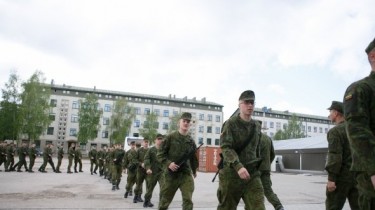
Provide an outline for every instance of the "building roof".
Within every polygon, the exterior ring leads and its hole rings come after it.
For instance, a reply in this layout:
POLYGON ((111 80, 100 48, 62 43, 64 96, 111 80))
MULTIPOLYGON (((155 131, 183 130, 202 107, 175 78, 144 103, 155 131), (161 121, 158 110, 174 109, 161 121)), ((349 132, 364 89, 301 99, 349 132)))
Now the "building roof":
POLYGON ((328 143, 325 135, 321 135, 321 136, 310 137, 306 138, 293 139, 285 140, 281 140, 273 141, 274 149, 277 150, 284 150, 303 149, 313 149, 324 148, 328 148, 328 143))

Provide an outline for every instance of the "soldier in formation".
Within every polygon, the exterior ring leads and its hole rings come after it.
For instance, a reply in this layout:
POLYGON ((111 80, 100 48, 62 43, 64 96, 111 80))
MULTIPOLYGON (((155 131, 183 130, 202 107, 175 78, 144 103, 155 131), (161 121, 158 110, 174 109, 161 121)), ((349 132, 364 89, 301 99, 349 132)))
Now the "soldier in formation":
MULTIPOLYGON (((146 171, 144 165, 144 159, 145 155, 149 149, 148 147, 149 145, 149 141, 146 139, 144 139, 143 142, 143 147, 138 148, 137 151, 137 155, 138 163, 136 179, 136 186, 134 191, 135 195, 134 199, 133 200, 134 203, 141 202, 143 202, 142 196, 143 188, 143 183, 146 177, 146 171)), ((147 180, 146 182, 146 187, 147 185, 147 180)))
POLYGON ((124 164, 127 170, 127 182, 126 184, 124 198, 127 198, 128 196, 132 196, 133 187, 136 181, 136 170, 138 166, 138 161, 136 147, 135 143, 134 141, 130 143, 131 148, 127 151, 125 155, 125 159, 124 164))
POLYGON ((57 155, 58 163, 57 161, 56 171, 54 172, 58 173, 61 173, 60 168, 62 162, 63 156, 64 158, 63 144, 59 144, 58 146, 57 155))
POLYGON ((92 146, 92 147, 88 155, 90 160, 90 169, 91 175, 96 174, 97 174, 96 172, 98 168, 97 161, 97 153, 96 146, 92 146))

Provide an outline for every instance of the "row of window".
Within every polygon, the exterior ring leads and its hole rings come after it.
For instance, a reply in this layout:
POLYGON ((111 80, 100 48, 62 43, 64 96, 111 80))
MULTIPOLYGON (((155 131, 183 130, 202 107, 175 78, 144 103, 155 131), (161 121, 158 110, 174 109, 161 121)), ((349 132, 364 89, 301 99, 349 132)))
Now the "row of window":
MULTIPOLYGON (((313 126, 315 127, 309 126, 307 126, 307 132, 312 132, 312 128, 313 128, 313 132, 316 133, 318 132, 318 128, 319 130, 319 133, 323 133, 323 128, 321 127, 313 126)), ((262 128, 263 130, 267 130, 268 129, 267 124, 268 126, 267 121, 263 121, 262 124, 262 128)), ((280 130, 281 128, 281 122, 276 122, 276 130, 280 130)), ((269 122, 269 128, 275 128, 275 123, 273 122, 269 122)), ((301 125, 301 129, 302 131, 306 131, 306 127, 305 125, 301 125)), ((283 123, 283 129, 285 129, 287 125, 287 123, 283 123)), ((328 128, 324 128, 326 134, 328 132, 328 128)))
MULTIPOLYGON (((202 137, 199 137, 198 140, 198 144, 202 144, 202 143, 206 145, 214 145, 211 143, 213 143, 211 138, 207 138, 205 143, 204 140, 202 137)), ((220 145, 220 139, 215 139, 214 144, 215 145, 217 146, 220 145)))

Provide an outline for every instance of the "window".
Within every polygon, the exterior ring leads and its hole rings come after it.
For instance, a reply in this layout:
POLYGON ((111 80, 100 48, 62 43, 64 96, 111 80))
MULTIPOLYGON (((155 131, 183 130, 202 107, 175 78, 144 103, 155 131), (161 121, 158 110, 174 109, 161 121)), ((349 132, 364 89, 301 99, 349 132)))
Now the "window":
POLYGON ((102 134, 102 138, 108 138, 108 131, 103 131, 102 134))
POLYGON ((70 128, 70 136, 77 136, 77 129, 75 128, 70 128))
POLYGON ((207 138, 207 145, 211 145, 211 138, 207 138))
POLYGON ((212 121, 212 116, 213 115, 209 114, 208 114, 207 118, 208 116, 208 121, 212 121))
POLYGON ((198 144, 202 144, 203 143, 203 139, 204 138, 200 137, 198 139, 198 144))
POLYGON ((71 122, 76 123, 78 122, 78 115, 72 114, 71 117, 71 122))
POLYGON ((47 131, 47 135, 53 135, 54 131, 54 127, 48 127, 47 131))
POLYGON ((72 109, 79 109, 79 102, 77 101, 73 101, 72 104, 72 109))
POLYGON ((50 106, 52 107, 56 107, 57 105, 57 100, 55 99, 51 99, 50 102, 50 106))
POLYGON ((216 122, 221 122, 221 116, 220 115, 216 115, 216 122))
POLYGON ((308 126, 308 132, 311 132, 311 126, 308 126))
POLYGON ((160 109, 156 109, 155 108, 154 113, 156 116, 160 116, 160 109))
POLYGON ((135 127, 139 128, 140 126, 140 120, 135 120, 134 123, 134 127, 135 127))
POLYGON ((274 122, 270 122, 270 128, 274 128, 274 122))
POLYGON ((163 117, 169 117, 169 110, 164 110, 163 113, 163 117))
POLYGON ((104 117, 103 120, 103 125, 109 125, 109 121, 110 122, 108 117, 104 117))
POLYGON ((179 114, 178 111, 173 111, 173 116, 177 116, 179 114))
POLYGON ((169 128, 169 124, 167 122, 163 122, 163 128, 164 130, 168 130, 169 128))
POLYGON ((55 115, 54 114, 50 114, 49 117, 50 120, 55 121, 55 115))
POLYGON ((319 127, 319 132, 322 133, 323 133, 323 131, 322 127, 319 127))
POLYGON ((215 132, 216 134, 220 134, 220 127, 215 127, 215 132))
POLYGON ((317 133, 317 127, 314 127, 314 133, 317 133))
POLYGON ((204 120, 204 114, 199 114, 199 120, 204 120))
POLYGON ((141 113, 141 108, 137 107, 135 109, 135 113, 136 115, 140 115, 141 113))
POLYGON ((328 128, 325 128, 325 133, 328 133, 328 128))
POLYGON ((109 104, 105 104, 104 108, 104 112, 111 112, 111 105, 109 104))
POLYGON ((150 113, 150 109, 149 108, 145 108, 144 111, 144 115, 149 115, 150 113))
POLYGON ((202 133, 204 132, 204 126, 199 125, 201 126, 199 126, 199 131, 197 132, 202 133))
POLYGON ((276 124, 276 130, 280 130, 281 128, 281 124, 282 123, 278 122, 276 124))
POLYGON ((212 133, 212 126, 207 126, 207 133, 212 133))
POLYGON ((220 145, 220 139, 215 139, 215 145, 220 145))

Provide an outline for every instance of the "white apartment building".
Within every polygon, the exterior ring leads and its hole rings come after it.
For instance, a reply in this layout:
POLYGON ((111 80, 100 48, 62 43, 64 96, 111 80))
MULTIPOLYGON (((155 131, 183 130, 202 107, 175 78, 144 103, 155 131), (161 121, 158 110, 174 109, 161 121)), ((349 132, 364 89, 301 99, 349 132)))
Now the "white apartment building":
MULTIPOLYGON (((38 147, 43 147, 47 142, 58 143, 77 141, 77 135, 79 131, 78 114, 80 104, 79 101, 84 99, 87 93, 95 93, 98 97, 99 108, 103 110, 100 122, 101 127, 98 133, 97 138, 85 145, 81 145, 81 150, 87 150, 91 144, 101 147, 105 145, 109 145, 109 133, 107 129, 112 112, 112 108, 116 100, 121 98, 125 98, 129 104, 135 108, 136 117, 130 129, 128 136, 139 136, 139 129, 143 127, 147 114, 153 112, 157 114, 159 123, 158 132, 165 135, 170 125, 170 117, 174 115, 178 115, 184 112, 190 112, 192 116, 191 134, 197 144, 202 142, 206 145, 213 145, 219 146, 219 141, 223 117, 223 105, 206 101, 206 97, 199 100, 195 98, 188 99, 187 97, 181 98, 176 98, 174 94, 166 97, 159 96, 106 90, 101 90, 94 88, 75 87, 66 85, 60 85, 52 84, 50 100, 53 107, 51 110, 50 116, 53 120, 45 133, 40 137, 40 141, 36 141, 38 147)), ((67 143, 64 146, 65 152, 68 147, 67 143)))
MULTIPOLYGON (((290 118, 295 114, 302 123, 301 128, 304 132, 306 137, 311 137, 323 135, 326 135, 330 129, 335 126, 328 118, 328 114, 325 116, 320 116, 297 113, 292 113, 288 111, 281 111, 273 110, 270 108, 264 107, 262 108, 255 108, 253 114, 252 118, 262 121, 262 131, 266 134, 272 138, 278 130, 283 129, 287 125, 290 118)), ((238 114, 239 110, 237 109, 233 115, 238 114)))

